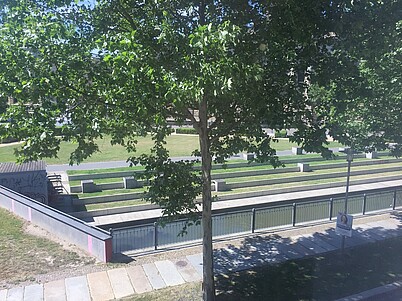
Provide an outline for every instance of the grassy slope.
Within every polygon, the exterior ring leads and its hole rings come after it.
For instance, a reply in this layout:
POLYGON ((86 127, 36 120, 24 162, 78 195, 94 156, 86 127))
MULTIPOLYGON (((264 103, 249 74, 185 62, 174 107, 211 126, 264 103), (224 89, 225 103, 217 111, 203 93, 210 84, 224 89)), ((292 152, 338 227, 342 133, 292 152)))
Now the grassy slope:
POLYGON ((61 245, 47 239, 27 234, 24 230, 25 226, 24 222, 7 211, 0 208, 0 290, 2 282, 15 283, 32 279, 33 276, 77 265, 93 262, 92 258, 84 259, 80 258, 76 253, 63 249, 61 245))

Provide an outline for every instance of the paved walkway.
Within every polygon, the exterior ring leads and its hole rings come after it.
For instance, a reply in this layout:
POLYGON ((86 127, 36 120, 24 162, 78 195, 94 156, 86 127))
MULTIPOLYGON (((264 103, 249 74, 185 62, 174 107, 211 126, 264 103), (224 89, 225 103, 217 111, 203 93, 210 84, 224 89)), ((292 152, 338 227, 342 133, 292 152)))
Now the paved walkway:
MULTIPOLYGON (((155 290, 169 286, 179 285, 188 282, 200 281, 202 276, 202 253, 176 258, 158 261, 137 266, 129 265, 124 267, 46 283, 13 288, 8 290, 0 290, 0 301, 62 301, 111 300, 155 290)), ((340 248, 341 237, 335 234, 334 222, 326 224, 306 227, 298 227, 265 235, 244 238, 228 242, 225 247, 220 248, 215 251, 215 272, 221 274, 232 272, 303 257, 333 251, 340 248)), ((402 222, 400 216, 393 214, 382 214, 375 216, 368 216, 355 219, 353 238, 346 238, 346 247, 351 247, 378 241, 397 236, 402 236, 402 222)), ((364 300, 357 295, 345 300, 364 300)), ((370 298, 374 294, 366 293, 365 297, 370 298)))

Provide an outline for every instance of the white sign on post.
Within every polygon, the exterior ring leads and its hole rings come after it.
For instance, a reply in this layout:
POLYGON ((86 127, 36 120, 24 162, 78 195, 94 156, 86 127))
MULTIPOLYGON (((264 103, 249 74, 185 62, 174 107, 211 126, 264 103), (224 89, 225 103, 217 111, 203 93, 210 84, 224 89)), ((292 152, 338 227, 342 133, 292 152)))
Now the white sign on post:
POLYGON ((352 231, 353 217, 354 216, 339 212, 337 216, 336 228, 336 232, 337 234, 346 236, 351 237, 352 235, 352 231))

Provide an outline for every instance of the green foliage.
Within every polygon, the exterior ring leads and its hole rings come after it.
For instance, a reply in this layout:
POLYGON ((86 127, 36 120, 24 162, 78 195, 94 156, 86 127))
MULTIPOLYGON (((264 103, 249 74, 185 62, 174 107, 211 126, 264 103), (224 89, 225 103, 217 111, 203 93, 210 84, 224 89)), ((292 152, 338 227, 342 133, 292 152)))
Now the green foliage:
POLYGON ((148 183, 145 199, 150 202, 159 204, 163 208, 162 213, 164 218, 161 223, 163 223, 186 216, 189 220, 182 233, 186 231, 187 225, 194 222, 199 223, 199 209, 193 200, 201 193, 201 188, 202 182, 199 171, 194 170, 194 164, 198 161, 173 161, 169 158, 169 154, 161 143, 157 142, 150 155, 143 155, 139 157, 130 159, 131 164, 135 165, 140 164, 145 167, 145 171, 140 173, 139 177, 145 179, 148 183))
MULTIPOLYGON (((342 19, 334 27, 331 35, 327 35, 328 52, 323 61, 326 65, 319 68, 314 66, 311 76, 311 84, 308 88, 308 93, 310 100, 311 111, 306 114, 305 120, 309 120, 301 131, 297 131, 294 141, 301 142, 305 145, 315 141, 320 141, 324 135, 329 134, 342 143, 361 151, 383 150, 389 148, 387 142, 402 143, 402 135, 399 129, 402 125, 400 117, 402 113, 401 58, 401 13, 402 5, 400 1, 360 1, 345 4, 345 9, 342 13, 342 19)), ((397 156, 399 147, 395 146, 394 151, 397 156)))
MULTIPOLYGON (((154 200, 165 204, 167 213, 175 215, 189 205, 189 213, 194 213, 190 201, 173 204, 170 200, 185 181, 174 175, 179 172, 190 183, 189 198, 202 182, 204 225, 209 226, 211 197, 210 184, 211 161, 223 162, 231 155, 242 151, 255 153, 257 161, 269 162, 275 166, 279 165, 271 138, 263 132, 262 123, 275 130, 296 128, 291 139, 309 152, 316 151, 330 157, 325 137, 328 133, 342 143, 360 149, 386 148, 385 140, 401 143, 402 109, 400 78, 401 25, 400 21, 401 1, 295 1, 142 1, 96 1, 93 6, 74 1, 8 1, 0 11, 0 97, 10 96, 18 101, 0 119, 0 133, 24 141, 17 153, 20 161, 56 156, 61 141, 73 141, 78 147, 70 154, 70 163, 80 162, 99 150, 96 140, 109 133, 112 144, 123 145, 130 153, 136 150, 137 138, 152 133, 156 147, 153 154, 139 158, 141 162, 149 164, 150 179, 154 179, 154 200), (188 164, 168 161, 164 141, 171 131, 167 120, 173 118, 179 125, 189 121, 198 133, 200 143, 198 152, 202 158, 202 172, 200 176, 188 173, 188 164), (58 121, 63 123, 61 130, 55 128, 58 121), (161 173, 167 173, 169 178, 160 177, 161 173), (164 182, 172 186, 164 188, 164 182)), ((210 279, 203 284, 212 282, 212 265, 210 279)), ((209 239, 209 251, 212 252, 212 243, 209 239)))

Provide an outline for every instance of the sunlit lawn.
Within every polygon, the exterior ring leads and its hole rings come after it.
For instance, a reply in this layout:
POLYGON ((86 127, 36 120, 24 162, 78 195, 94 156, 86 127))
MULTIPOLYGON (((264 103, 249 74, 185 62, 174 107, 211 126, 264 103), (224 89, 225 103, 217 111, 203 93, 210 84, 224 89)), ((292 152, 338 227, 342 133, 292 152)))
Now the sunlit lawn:
MULTIPOLYGON (((96 153, 84 161, 85 162, 117 161, 126 160, 129 156, 138 155, 145 153, 149 153, 153 143, 150 137, 138 137, 137 152, 129 155, 124 147, 116 145, 112 146, 110 143, 110 138, 101 139, 97 139, 96 142, 99 146, 100 152, 96 153)), ((167 138, 167 147, 172 157, 190 156, 195 149, 198 149, 198 137, 194 135, 172 135, 167 138)), ((49 164, 65 164, 69 163, 69 155, 78 145, 66 142, 61 142, 61 148, 58 154, 58 158, 45 158, 44 160, 49 164)), ((11 145, 0 147, 0 162, 14 162, 16 159, 14 155, 14 149, 19 145, 11 145)), ((280 139, 276 142, 272 142, 272 146, 278 151, 289 150, 297 144, 291 143, 286 139, 280 139)), ((330 147, 335 147, 340 145, 336 142, 331 142, 330 147)))

